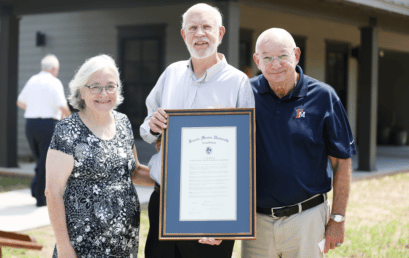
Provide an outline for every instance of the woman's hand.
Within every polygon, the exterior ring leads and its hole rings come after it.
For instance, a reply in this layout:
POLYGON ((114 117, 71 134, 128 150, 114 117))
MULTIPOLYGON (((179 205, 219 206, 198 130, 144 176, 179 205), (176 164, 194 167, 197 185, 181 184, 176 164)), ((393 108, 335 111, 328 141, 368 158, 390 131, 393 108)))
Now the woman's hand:
POLYGON ((150 170, 147 166, 143 165, 139 162, 137 154, 136 148, 134 145, 133 150, 133 152, 136 164, 136 167, 132 175, 132 182, 135 184, 146 186, 153 186, 155 185, 155 181, 150 177, 150 170))
POLYGON ((200 239, 199 240, 198 242, 203 244, 214 245, 220 245, 222 241, 223 240, 217 240, 213 238, 208 238, 204 237, 200 239))

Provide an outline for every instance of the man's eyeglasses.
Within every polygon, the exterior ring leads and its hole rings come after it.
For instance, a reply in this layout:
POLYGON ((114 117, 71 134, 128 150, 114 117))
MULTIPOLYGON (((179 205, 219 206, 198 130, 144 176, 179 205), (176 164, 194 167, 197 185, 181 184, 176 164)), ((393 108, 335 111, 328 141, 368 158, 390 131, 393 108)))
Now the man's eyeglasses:
POLYGON ((88 87, 90 91, 90 93, 94 94, 98 94, 101 93, 104 88, 106 89, 107 93, 115 93, 117 91, 118 87, 118 85, 109 85, 105 86, 89 85, 85 85, 85 87, 88 87))
MULTIPOLYGON (((263 57, 262 59, 265 64, 269 64, 273 62, 275 58, 276 59, 280 62, 284 61, 288 61, 290 59, 291 55, 289 54, 281 54, 283 55, 275 56, 271 56, 273 57, 267 56, 263 57)), ((294 47, 293 52, 295 49, 294 47)))

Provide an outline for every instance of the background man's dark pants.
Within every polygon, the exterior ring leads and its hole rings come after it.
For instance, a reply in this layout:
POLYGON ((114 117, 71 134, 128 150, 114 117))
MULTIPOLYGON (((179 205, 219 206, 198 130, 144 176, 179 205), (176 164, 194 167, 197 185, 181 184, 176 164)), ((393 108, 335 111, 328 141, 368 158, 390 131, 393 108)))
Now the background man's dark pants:
POLYGON ((55 126, 58 120, 52 119, 26 119, 26 135, 31 149, 37 161, 35 169, 35 176, 31 184, 31 190, 32 196, 37 199, 37 206, 42 206, 46 205, 46 199, 44 194, 45 188, 45 164, 47 152, 51 141, 55 126))
POLYGON ((151 196, 148 209, 148 213, 150 224, 145 250, 145 258, 194 258, 198 257, 215 258, 231 258, 234 244, 234 240, 223 240, 219 246, 213 246, 204 244, 200 244, 197 240, 185 241, 159 241, 158 237, 159 233, 159 214, 160 194, 156 191, 154 191, 151 196))

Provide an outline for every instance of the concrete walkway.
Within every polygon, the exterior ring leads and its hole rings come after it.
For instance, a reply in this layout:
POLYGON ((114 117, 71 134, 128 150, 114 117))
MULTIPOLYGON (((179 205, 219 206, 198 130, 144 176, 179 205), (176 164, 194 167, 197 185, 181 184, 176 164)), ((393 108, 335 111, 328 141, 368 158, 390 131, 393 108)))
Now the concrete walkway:
MULTIPOLYGON (((21 189, 0 194, 0 230, 5 231, 11 231, 16 232, 39 227, 50 225, 47 207, 36 207, 36 202, 35 198, 31 197, 31 189, 21 189)), ((142 206, 145 207, 148 202, 153 189, 153 187, 136 186, 139 199, 142 206)))
MULTIPOLYGON (((0 230, 16 232, 48 225, 50 225, 47 207, 36 207, 36 200, 31 195, 30 189, 23 189, 0 194, 0 230)), ((18 168, 0 168, 0 174, 22 176, 32 178, 34 174, 35 163, 21 163, 18 168)), ((147 165, 151 156, 156 152, 153 145, 148 144, 142 140, 135 140, 138 158, 141 163, 147 165)), ((148 187, 135 185, 139 200, 143 209, 146 209, 150 196, 153 191, 153 187, 148 187)))
MULTIPOLYGON (((12 231, 16 232, 48 225, 50 225, 47 207, 36 207, 36 199, 31 196, 31 189, 25 189, 12 191, 0 194, 0 230, 5 231, 12 231)), ((21 163, 19 168, 0 168, 0 175, 11 175, 22 176, 32 178, 34 174, 35 163, 21 163)), ((145 207, 153 191, 153 187, 150 187, 135 185, 139 200, 142 206, 145 207)))
POLYGON ((376 171, 366 172, 368 171, 361 171, 357 170, 358 162, 357 163, 358 157, 357 155, 352 158, 354 172, 352 174, 352 179, 355 180, 367 179, 379 177, 386 175, 392 174, 403 171, 409 171, 409 146, 377 146, 376 165, 376 171))
MULTIPOLYGON (((47 207, 37 208, 35 205, 36 201, 31 196, 29 189, 23 189, 0 194, 0 230, 9 231, 21 231, 48 225, 50 224, 47 207)), ((380 146, 377 150, 377 161, 376 163, 377 171, 372 172, 356 171, 357 161, 357 157, 352 158, 355 170, 352 174, 353 180, 362 180, 401 172, 402 171, 409 171, 409 146, 396 147, 394 146, 380 146)), ((0 174, 16 174, 22 176, 33 177, 35 163, 24 163, 18 168, 0 168, 0 174)), ((151 155, 156 151, 149 145, 137 142, 138 158, 142 164, 147 164, 151 155)), ((142 206, 146 208, 150 196, 154 187, 135 186, 142 206)))

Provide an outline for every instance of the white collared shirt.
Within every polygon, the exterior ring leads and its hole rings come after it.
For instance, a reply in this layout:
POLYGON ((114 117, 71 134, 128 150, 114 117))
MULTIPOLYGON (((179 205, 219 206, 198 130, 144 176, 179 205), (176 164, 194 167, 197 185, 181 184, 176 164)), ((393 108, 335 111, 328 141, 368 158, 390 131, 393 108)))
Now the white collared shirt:
MULTIPOLYGON (((253 92, 247 76, 242 72, 227 63, 223 54, 221 61, 209 68, 201 78, 197 79, 192 69, 191 60, 181 61, 172 64, 163 72, 155 86, 147 97, 146 102, 148 114, 140 128, 140 135, 147 143, 153 143, 158 137, 150 133, 150 128, 148 122, 155 111, 160 107, 164 109, 194 109, 217 108, 251 108, 255 106, 253 92)), ((156 182, 160 184, 160 153, 156 153, 151 159, 149 166, 151 169, 151 176, 156 182)))
POLYGON ((59 108, 67 104, 67 100, 65 99, 63 86, 60 80, 49 73, 50 72, 42 71, 41 72, 31 77, 22 90, 18 97, 18 100, 26 105, 24 116, 26 118, 51 118, 60 120, 62 114, 59 108))

